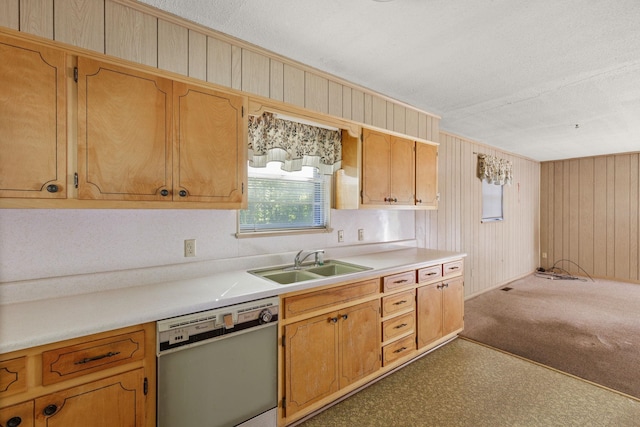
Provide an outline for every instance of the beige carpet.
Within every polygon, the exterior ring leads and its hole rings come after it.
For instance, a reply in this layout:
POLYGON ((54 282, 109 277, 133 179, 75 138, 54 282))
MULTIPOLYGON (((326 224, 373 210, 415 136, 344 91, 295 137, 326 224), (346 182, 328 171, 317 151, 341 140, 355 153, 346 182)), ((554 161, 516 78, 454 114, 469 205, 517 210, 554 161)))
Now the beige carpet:
POLYGON ((505 287, 482 294, 465 302, 465 329, 461 335, 474 340, 523 357, 636 397, 640 399, 640 285, 600 280, 585 281, 552 280, 530 276, 509 284, 505 287))
POLYGON ((462 339, 457 339, 396 372, 301 424, 304 427, 401 427, 455 426, 468 427, 521 426, 613 426, 617 427, 638 426, 640 421, 640 402, 586 382, 493 349, 462 339))

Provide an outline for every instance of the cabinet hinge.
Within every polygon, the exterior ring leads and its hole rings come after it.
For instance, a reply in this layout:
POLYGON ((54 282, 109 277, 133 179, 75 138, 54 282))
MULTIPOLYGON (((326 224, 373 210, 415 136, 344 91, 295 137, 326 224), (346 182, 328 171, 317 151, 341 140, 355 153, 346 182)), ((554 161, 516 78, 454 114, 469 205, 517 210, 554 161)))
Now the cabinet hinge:
POLYGON ((286 346, 285 334, 284 336, 283 334, 282 339, 282 345, 283 347, 286 346))
POLYGON ((143 391, 144 395, 147 395, 148 393, 148 379, 146 376, 144 379, 143 387, 143 391))
POLYGON ((79 183, 78 173, 76 171, 74 174, 74 185, 77 190, 79 183))
POLYGON ((242 111, 241 113, 243 118, 245 115, 245 110, 243 105, 242 107, 242 111))
POLYGON ((73 77, 74 75, 74 81, 77 82, 78 82, 78 68, 76 67, 74 67, 74 72, 73 77))
POLYGON ((283 397, 282 400, 282 408, 285 409, 286 409, 286 397, 283 397))
POLYGON ((244 181, 242 184, 242 189, 241 187, 242 193, 240 194, 244 194, 244 181))

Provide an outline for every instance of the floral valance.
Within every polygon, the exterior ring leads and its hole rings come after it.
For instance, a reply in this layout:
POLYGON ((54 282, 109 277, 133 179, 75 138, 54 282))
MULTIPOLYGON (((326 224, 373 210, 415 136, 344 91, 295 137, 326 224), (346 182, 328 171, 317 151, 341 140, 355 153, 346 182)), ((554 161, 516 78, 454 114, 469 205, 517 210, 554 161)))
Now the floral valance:
POLYGON ((511 161, 494 156, 483 154, 478 154, 477 176, 482 180, 498 185, 511 184, 512 180, 512 169, 513 165, 511 161))
POLYGON ((330 174, 341 168, 341 156, 342 152, 341 133, 338 131, 282 119, 275 116, 271 113, 266 112, 261 116, 249 116, 249 164, 253 167, 265 167, 268 162, 277 161, 282 163, 282 169, 286 171, 299 171, 304 166, 316 167, 324 174, 330 174))

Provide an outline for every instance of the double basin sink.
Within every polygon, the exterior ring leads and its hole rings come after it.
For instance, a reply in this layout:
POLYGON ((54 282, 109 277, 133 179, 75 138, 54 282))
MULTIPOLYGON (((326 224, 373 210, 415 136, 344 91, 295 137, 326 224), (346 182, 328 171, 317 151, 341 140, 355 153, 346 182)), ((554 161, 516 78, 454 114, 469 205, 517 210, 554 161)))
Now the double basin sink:
POLYGON ((304 264, 296 268, 292 265, 273 267, 248 271, 250 273, 282 285, 292 284, 305 281, 329 277, 339 276, 369 270, 372 268, 348 263, 336 260, 327 260, 322 265, 310 264, 304 264))

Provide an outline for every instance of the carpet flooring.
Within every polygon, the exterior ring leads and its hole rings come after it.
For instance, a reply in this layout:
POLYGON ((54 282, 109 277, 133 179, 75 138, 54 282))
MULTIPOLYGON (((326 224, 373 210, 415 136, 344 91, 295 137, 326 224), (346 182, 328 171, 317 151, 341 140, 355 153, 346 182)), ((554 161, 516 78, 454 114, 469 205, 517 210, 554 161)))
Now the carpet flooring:
POLYGON ((625 427, 637 426, 640 419, 640 401, 485 346, 463 339, 457 339, 410 364, 300 424, 303 427, 480 427, 600 426, 625 427))
POLYGON ((528 359, 635 397, 640 399, 640 285, 636 284, 599 280, 594 281, 551 280, 532 275, 465 301, 465 329, 462 336, 528 359))

